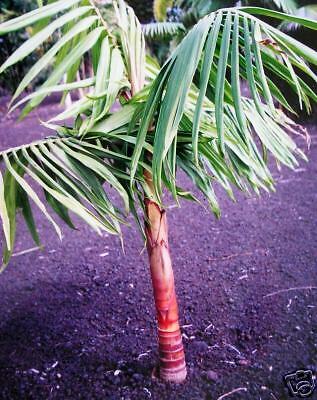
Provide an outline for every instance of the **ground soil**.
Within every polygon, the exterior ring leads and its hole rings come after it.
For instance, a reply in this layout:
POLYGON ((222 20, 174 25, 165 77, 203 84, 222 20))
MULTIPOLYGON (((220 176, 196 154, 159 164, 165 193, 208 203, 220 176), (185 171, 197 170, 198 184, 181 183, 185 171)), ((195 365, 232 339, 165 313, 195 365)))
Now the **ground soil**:
MULTIPOLYGON (((177 386, 152 379, 151 374, 157 359, 156 332, 153 301, 146 254, 140 254, 143 244, 134 227, 125 229, 125 255, 118 240, 110 236, 97 237, 89 228, 78 222, 78 231, 64 230, 64 240, 60 244, 51 228, 40 215, 36 215, 45 249, 21 255, 18 253, 33 246, 21 221, 16 248, 17 254, 0 279, 0 399, 50 399, 163 400, 167 399, 214 400, 226 393, 234 391, 227 399, 273 400, 290 398, 283 382, 283 375, 302 368, 317 369, 317 290, 302 287, 317 286, 317 223, 317 128, 308 126, 312 139, 308 165, 303 162, 295 171, 275 170, 274 174, 278 182, 276 194, 265 195, 261 198, 238 195, 234 204, 219 191, 223 217, 218 221, 204 209, 191 203, 182 203, 180 208, 169 207, 170 244, 172 251, 188 367, 188 377, 185 383, 177 386), (299 288, 268 296, 272 292, 290 288, 299 288)), ((48 133, 38 125, 38 118, 45 119, 57 109, 50 103, 18 125, 4 115, 4 102, 0 106, 0 149, 42 137, 48 133)))

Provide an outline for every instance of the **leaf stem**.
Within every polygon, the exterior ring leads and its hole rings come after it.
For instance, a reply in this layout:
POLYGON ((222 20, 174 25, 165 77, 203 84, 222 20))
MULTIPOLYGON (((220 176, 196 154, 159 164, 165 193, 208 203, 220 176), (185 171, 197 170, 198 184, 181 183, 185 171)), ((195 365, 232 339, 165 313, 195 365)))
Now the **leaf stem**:
POLYGON ((101 13, 99 8, 96 5, 93 0, 89 0, 90 5, 91 5, 99 18, 101 22, 108 34, 114 42, 115 43, 116 43, 116 39, 114 35, 112 34, 110 29, 107 23, 103 17, 101 13))

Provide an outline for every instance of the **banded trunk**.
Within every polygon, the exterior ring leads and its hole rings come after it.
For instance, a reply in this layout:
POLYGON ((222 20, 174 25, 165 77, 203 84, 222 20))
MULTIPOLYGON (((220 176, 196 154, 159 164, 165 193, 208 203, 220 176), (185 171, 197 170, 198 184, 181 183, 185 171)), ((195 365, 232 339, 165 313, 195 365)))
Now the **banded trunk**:
POLYGON ((159 374, 161 379, 172 382, 179 383, 185 380, 187 373, 183 346, 179 323, 178 308, 174 283, 174 277, 168 243, 168 232, 167 227, 166 212, 159 207, 155 202, 149 199, 145 199, 145 203, 147 220, 145 226, 147 241, 147 246, 150 264, 152 282, 157 315, 158 329, 159 353, 159 374))

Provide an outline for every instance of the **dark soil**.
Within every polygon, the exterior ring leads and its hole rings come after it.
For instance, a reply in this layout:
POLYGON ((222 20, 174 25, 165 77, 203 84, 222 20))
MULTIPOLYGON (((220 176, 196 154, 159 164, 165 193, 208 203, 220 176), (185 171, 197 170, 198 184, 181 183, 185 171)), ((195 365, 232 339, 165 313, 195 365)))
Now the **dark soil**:
MULTIPOLYGON (((317 370, 317 290, 301 287, 316 286, 317 248, 316 244, 317 230, 317 129, 311 125, 312 145, 309 153, 310 163, 303 163, 294 171, 283 170, 275 173, 278 183, 277 193, 259 198, 238 196, 238 203, 232 203, 221 192, 222 218, 218 223, 205 209, 187 202, 180 207, 168 209, 171 243, 189 373, 187 381, 182 385, 165 384, 150 377, 157 360, 156 331, 153 301, 146 254, 140 254, 143 245, 135 227, 125 230, 125 256, 117 239, 106 235, 101 239, 80 222, 78 231, 64 230, 65 236, 61 245, 44 219, 36 213, 45 250, 15 256, 0 279, 0 399, 96 399, 119 400, 165 399, 210 400, 237 389, 228 399, 273 400, 290 398, 283 382, 283 375, 302 368, 317 370), (287 288, 299 289, 264 297, 270 293, 287 288)), ((18 125, 3 115, 4 109, 1 105, 0 143, 1 149, 46 135, 36 119, 46 119, 57 106, 50 104, 18 125)), ((33 247, 22 223, 17 242, 16 253, 33 247)))

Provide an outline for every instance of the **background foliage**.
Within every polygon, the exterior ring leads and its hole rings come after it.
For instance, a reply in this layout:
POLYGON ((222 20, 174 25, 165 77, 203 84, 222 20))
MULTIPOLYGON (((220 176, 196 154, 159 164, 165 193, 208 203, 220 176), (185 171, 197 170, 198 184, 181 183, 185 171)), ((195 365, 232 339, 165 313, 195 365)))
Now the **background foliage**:
MULTIPOLYGON (((24 62, 17 65, 13 68, 0 75, 0 88, 11 91, 15 90, 22 76, 24 76, 28 69, 35 63, 39 56, 39 53, 33 53, 24 60, 24 62)), ((0 22, 12 17, 21 15, 37 7, 37 0, 0 0, 0 22)), ((30 37, 32 30, 28 28, 28 30, 9 33, 5 38, 0 38, 0 64, 3 64, 4 62, 9 56, 17 48, 30 37)))

